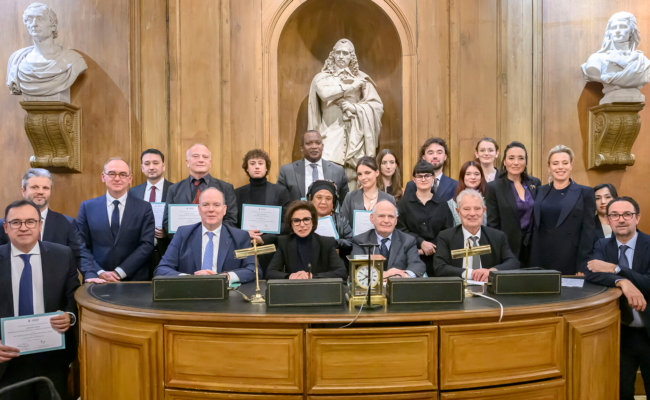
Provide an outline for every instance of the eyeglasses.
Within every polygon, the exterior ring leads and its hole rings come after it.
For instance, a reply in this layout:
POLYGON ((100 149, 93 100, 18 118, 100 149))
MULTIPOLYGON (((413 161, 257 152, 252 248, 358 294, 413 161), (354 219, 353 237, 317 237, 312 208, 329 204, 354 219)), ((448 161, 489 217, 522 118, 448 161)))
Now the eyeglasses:
POLYGON ((29 229, 32 229, 36 227, 38 223, 38 221, 33 219, 31 219, 24 221, 16 220, 8 221, 7 223, 12 229, 16 229, 16 230, 21 228, 23 224, 29 229))
POLYGON ((434 176, 431 174, 419 174, 414 176, 414 177, 417 181, 418 180, 422 181, 430 179, 434 176))
POLYGON ((131 175, 123 172, 118 174, 114 172, 108 172, 103 174, 109 177, 113 180, 114 180, 118 177, 121 179, 125 179, 131 175))
POLYGON ((295 226, 299 226, 301 223, 301 221, 304 225, 308 225, 312 223, 312 219, 311 217, 307 217, 302 219, 296 218, 294 218, 291 220, 293 225, 295 226))
POLYGON ((608 216, 611 220, 616 221, 622 216, 624 220, 631 220, 636 213, 624 212, 626 213, 620 214, 609 214, 608 216))

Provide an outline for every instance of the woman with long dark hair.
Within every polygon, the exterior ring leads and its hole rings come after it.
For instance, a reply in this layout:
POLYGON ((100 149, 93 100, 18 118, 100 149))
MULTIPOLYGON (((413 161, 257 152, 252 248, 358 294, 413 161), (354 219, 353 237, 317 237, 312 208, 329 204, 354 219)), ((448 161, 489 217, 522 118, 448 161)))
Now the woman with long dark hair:
MULTIPOLYGON (((458 181, 458 186, 454 198, 447 201, 447 203, 452 213, 454 220, 454 226, 457 226, 461 224, 461 220, 457 212, 457 205, 456 198, 464 189, 473 189, 477 191, 482 195, 484 204, 485 204, 486 180, 481 164, 475 161, 467 161, 461 168, 458 181)), ((487 211, 483 216, 483 225, 487 225, 487 211)))
POLYGON ((595 224, 595 232, 598 239, 601 239, 610 237, 612 233, 612 229, 609 224, 609 221, 606 214, 607 206, 610 201, 618 197, 616 188, 611 183, 603 183, 594 187, 595 199, 597 208, 597 212, 594 220, 595 224))
POLYGON ((380 168, 380 178, 378 184, 379 189, 391 195, 395 198, 395 201, 399 201, 403 194, 404 189, 403 189, 401 181, 402 180, 399 162, 393 152, 389 149, 384 149, 377 155, 377 163, 380 168))
POLYGON ((497 179, 487 184, 487 225, 492 228, 499 229, 506 234, 510 248, 518 259, 523 267, 529 266, 530 254, 532 239, 533 216, 536 188, 541 186, 541 181, 537 178, 529 175, 527 169, 528 158, 525 146, 521 142, 514 141, 507 145, 504 151, 502 164, 497 179))

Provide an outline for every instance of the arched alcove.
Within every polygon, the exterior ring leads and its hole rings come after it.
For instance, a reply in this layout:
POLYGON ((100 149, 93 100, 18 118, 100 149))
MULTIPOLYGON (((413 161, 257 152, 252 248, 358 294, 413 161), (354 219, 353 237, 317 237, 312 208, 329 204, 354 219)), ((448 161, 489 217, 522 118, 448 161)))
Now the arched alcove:
POLYGON ((308 0, 293 11, 283 26, 277 48, 277 68, 279 155, 280 165, 301 157, 299 148, 300 135, 307 127, 307 110, 309 89, 313 78, 322 68, 336 41, 345 37, 353 42, 361 70, 368 74, 377 85, 384 107, 379 144, 379 148, 389 148, 402 159, 403 141, 402 82, 403 78, 402 51, 399 35, 391 19, 382 8, 370 0, 308 0))

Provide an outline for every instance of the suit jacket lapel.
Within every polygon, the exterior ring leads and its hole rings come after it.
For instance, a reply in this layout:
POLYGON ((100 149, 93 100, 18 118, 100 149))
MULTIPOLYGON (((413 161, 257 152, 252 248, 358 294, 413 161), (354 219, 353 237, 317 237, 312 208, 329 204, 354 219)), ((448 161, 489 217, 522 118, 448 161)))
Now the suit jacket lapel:
MULTIPOLYGON (((326 265, 321 265, 320 260, 320 240, 314 235, 312 235, 311 263, 311 268, 312 274, 316 274, 322 272, 326 272, 326 265)), ((309 267, 306 271, 309 272, 309 267)))
POLYGON ((291 267, 299 265, 298 253, 297 246, 297 235, 291 234, 287 241, 287 259, 285 260, 284 271, 285 272, 290 274, 298 270, 293 271, 291 267))
POLYGON ((54 282, 57 280, 56 275, 56 265, 49 255, 49 250, 45 248, 41 242, 39 243, 41 258, 43 286, 44 312, 50 312, 47 310, 54 310, 57 308, 57 304, 51 304, 57 300, 52 298, 53 293, 51 292, 52 284, 45 284, 54 282))
POLYGON ((451 178, 447 177, 446 175, 442 175, 440 178, 438 188, 436 192, 436 197, 441 197, 438 195, 444 194, 450 186, 451 186, 452 182, 451 178))
POLYGON ((534 212, 535 226, 539 227, 540 222, 541 208, 541 204, 550 191, 550 185, 545 185, 538 188, 538 193, 535 199, 534 208, 534 212))
POLYGON ((504 193, 506 200, 516 219, 514 220, 519 220, 520 216, 515 195, 510 185, 510 181, 506 178, 500 179, 503 183, 501 184, 502 188, 501 189, 504 193))
MULTIPOLYGON (((491 268, 497 264, 495 250, 494 246, 491 246, 491 253, 480 256, 481 260, 481 268, 491 268)), ((492 245, 486 233, 486 230, 481 227, 481 236, 479 239, 479 246, 488 245, 492 245)))
POLYGON ((115 239, 116 244, 124 230, 124 226, 129 223, 130 220, 136 216, 135 207, 135 201, 132 196, 127 196, 127 198, 124 206, 124 210, 117 236, 115 239))
POLYGON ((217 273, 223 272, 223 265, 227 254, 232 243, 232 238, 228 229, 225 225, 222 225, 221 233, 219 240, 219 245, 217 261, 217 273))
POLYGON ((299 187, 301 197, 305 197, 306 193, 305 182, 305 163, 303 159, 293 163, 294 174, 296 178, 298 187, 299 187))
POLYGON ((557 222, 556 227, 558 227, 562 224, 569 214, 578 200, 581 194, 581 190, 579 186, 572 181, 569 186, 569 189, 564 200, 562 210, 557 222))
POLYGON ((191 232, 192 237, 190 241, 191 249, 194 261, 194 272, 198 271, 202 269, 202 226, 200 223, 197 228, 191 232))
MULTIPOLYGON (((387 264, 384 269, 386 270, 391 269, 393 265, 396 257, 401 250, 402 245, 399 234, 395 230, 392 235, 392 239, 390 244, 389 255, 387 262, 387 264)), ((373 234, 375 240, 376 242, 376 234, 373 234)), ((370 231, 374 233, 374 230, 370 231)))
POLYGON ((322 160, 322 164, 323 172, 324 179, 334 181, 331 170, 329 167, 329 162, 325 160, 322 160))
MULTIPOLYGON (((635 247, 634 253, 632 269, 637 272, 642 273, 646 273, 643 269, 644 262, 644 257, 647 251, 648 242, 645 239, 640 233, 637 237, 636 249, 635 247)), ((647 264, 647 259, 645 261, 647 264)))
POLYGON ((5 305, 0 307, 0 316, 5 317, 14 317, 13 289, 12 288, 11 263, 11 244, 7 244, 0 247, 0 305, 5 305))
MULTIPOLYGON (((273 189, 273 185, 269 182, 267 181, 265 189, 265 199, 266 205, 273 205, 277 204, 276 199, 275 197, 276 193, 273 189)), ((249 192, 250 194, 250 190, 249 188, 249 192)), ((250 189, 250 184, 249 187, 250 189)))
MULTIPOLYGON (((462 229, 462 225, 460 225, 455 228, 455 231, 450 244, 451 246, 450 251, 461 249, 465 248, 465 244, 462 229)), ((464 268, 463 261, 463 257, 458 259, 451 259, 451 265, 458 267, 464 268)))
POLYGON ((107 204, 107 199, 106 195, 99 197, 96 205, 99 207, 98 214, 99 218, 104 220, 100 222, 105 226, 105 230, 102 230, 110 237, 115 240, 112 236, 109 219, 107 204))
POLYGON ((185 179, 185 184, 186 190, 180 190, 183 194, 183 198, 181 203, 174 203, 177 204, 192 204, 193 201, 192 196, 192 187, 191 176, 185 179))
MULTIPOLYGON (((163 191, 162 195, 161 202, 166 202, 166 199, 169 187, 172 185, 171 182, 170 182, 165 179, 164 180, 163 187, 163 191)), ((143 195, 144 197, 144 192, 143 195)))
POLYGON ((49 210, 47 214, 47 219, 43 233, 42 238, 43 241, 52 242, 54 241, 55 226, 59 226, 60 222, 57 219, 56 213, 51 210, 49 210))

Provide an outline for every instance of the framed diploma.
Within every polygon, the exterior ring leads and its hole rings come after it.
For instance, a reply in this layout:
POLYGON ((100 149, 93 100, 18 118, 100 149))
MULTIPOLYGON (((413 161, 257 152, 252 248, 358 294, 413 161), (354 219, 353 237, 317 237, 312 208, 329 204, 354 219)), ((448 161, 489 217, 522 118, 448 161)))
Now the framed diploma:
POLYGON ((155 227, 158 228, 162 228, 164 212, 166 203, 162 202, 150 202, 155 219, 155 227))
POLYGON ((179 226, 192 225, 202 221, 198 212, 198 204, 170 204, 168 207, 168 233, 174 234, 179 226))
POLYGON ((3 345, 18 348, 21 355, 37 353, 55 350, 65 349, 65 335, 52 328, 50 320, 54 316, 63 314, 63 312, 54 312, 52 313, 24 316, 9 318, 2 318, 0 322, 3 345))
POLYGON ((371 229, 374 229, 374 225, 370 222, 370 218, 371 211, 361 210, 354 210, 353 219, 353 237, 366 232, 371 229))
POLYGON ((267 206, 248 204, 242 204, 242 218, 241 229, 246 231, 258 229, 262 233, 268 233, 279 234, 281 230, 281 221, 282 207, 278 206, 267 206))
POLYGON ((332 237, 338 240, 339 236, 337 231, 332 216, 327 216, 322 218, 319 218, 318 223, 317 229, 315 231, 316 234, 327 237, 332 237))

